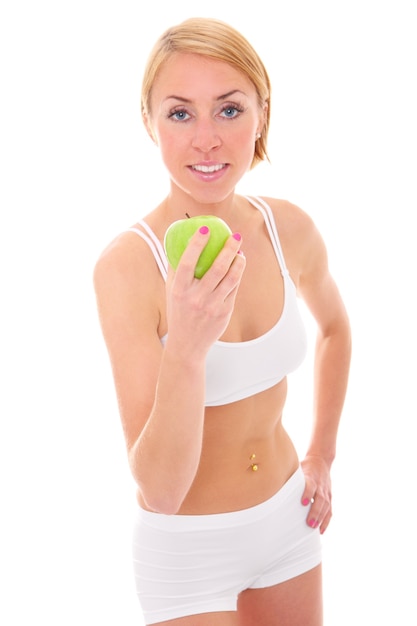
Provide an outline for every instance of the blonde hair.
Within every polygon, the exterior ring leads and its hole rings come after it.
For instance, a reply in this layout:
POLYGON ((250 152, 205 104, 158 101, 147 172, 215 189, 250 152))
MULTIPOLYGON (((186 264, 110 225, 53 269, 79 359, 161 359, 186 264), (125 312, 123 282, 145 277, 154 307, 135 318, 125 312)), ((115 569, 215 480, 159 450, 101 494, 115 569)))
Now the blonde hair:
POLYGON ((253 84, 257 93, 260 109, 263 110, 266 103, 265 119, 260 138, 255 141, 254 155, 251 168, 261 161, 268 159, 266 148, 270 117, 270 81, 266 70, 259 56, 249 42, 235 29, 222 21, 211 18, 191 18, 166 30, 156 42, 148 58, 143 77, 141 96, 142 116, 151 117, 151 96, 153 84, 160 69, 166 60, 175 52, 196 54, 225 62, 244 74, 253 84))

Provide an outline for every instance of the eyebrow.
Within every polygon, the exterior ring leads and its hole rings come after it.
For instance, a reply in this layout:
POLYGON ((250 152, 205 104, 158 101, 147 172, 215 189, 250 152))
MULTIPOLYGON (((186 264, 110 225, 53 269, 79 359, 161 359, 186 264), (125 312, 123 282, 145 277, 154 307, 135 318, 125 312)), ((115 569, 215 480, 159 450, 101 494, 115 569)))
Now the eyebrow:
MULTIPOLYGON (((226 93, 221 95, 216 98, 216 101, 222 101, 227 99, 233 95, 237 93, 239 93, 245 96, 247 96, 248 95, 244 92, 238 89, 234 89, 229 92, 226 93)), ((165 101, 171 99, 175 99, 181 102, 190 104, 192 101, 184 97, 173 94, 168 96, 163 100, 165 101)))

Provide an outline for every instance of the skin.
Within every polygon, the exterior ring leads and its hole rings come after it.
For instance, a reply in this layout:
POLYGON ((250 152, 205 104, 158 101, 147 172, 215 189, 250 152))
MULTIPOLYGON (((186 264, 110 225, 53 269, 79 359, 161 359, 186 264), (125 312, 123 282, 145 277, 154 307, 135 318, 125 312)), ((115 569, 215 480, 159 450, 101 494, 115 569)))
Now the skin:
MULTIPOLYGON (((208 273, 200 280, 193 277, 194 267, 208 236, 199 232, 194 235, 175 273, 171 269, 166 286, 145 241, 130 232, 120 234, 103 252, 96 265, 94 277, 101 325, 110 356, 131 469, 137 485, 140 505, 165 514, 209 514, 251 507, 272 496, 296 470, 300 461, 281 420, 287 389, 286 380, 257 395, 225 406, 204 408, 205 356, 215 340, 237 342, 253 339, 268 331, 279 320, 283 307, 283 281, 261 213, 235 192, 235 186, 250 167, 257 133, 261 132, 266 108, 260 108, 252 82, 228 64, 194 55, 175 53, 159 72, 152 91, 151 113, 143 119, 153 141, 158 145, 171 182, 169 194, 145 219, 161 240, 172 221, 197 214, 215 214, 227 221, 233 233, 208 273), (193 165, 225 165, 212 175, 195 171, 193 165), (250 471, 250 455, 256 453, 258 472, 250 471), (170 329, 164 350, 159 341, 170 329)), ((336 453, 336 438, 347 385, 350 354, 350 335, 348 318, 338 290, 329 272, 325 245, 309 215, 287 201, 267 198, 275 217, 286 262, 292 279, 318 324, 314 378, 315 390, 311 437, 306 456, 301 461, 307 484, 302 499, 306 509, 306 523, 325 531, 332 515, 330 469, 336 453)), ((322 620, 321 567, 271 588, 242 592, 237 613, 210 613, 163 622, 167 624, 202 626, 257 626, 261 623, 279 626, 321 626, 322 620)))

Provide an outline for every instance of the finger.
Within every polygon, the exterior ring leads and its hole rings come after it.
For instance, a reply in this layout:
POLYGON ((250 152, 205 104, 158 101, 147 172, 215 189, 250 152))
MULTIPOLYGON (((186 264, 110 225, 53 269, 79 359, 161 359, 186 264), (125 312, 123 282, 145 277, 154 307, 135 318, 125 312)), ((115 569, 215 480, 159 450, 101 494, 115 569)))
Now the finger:
POLYGON ((321 517, 320 513, 317 509, 315 510, 312 506, 306 520, 308 526, 313 529, 318 528, 321 522, 321 517))
POLYGON ((315 502, 312 494, 313 490, 310 488, 306 487, 303 494, 301 502, 302 502, 302 505, 309 508, 306 518, 306 522, 309 527, 313 529, 319 527, 319 511, 317 505, 314 509, 315 502))
POLYGON ((182 255, 176 271, 179 278, 184 277, 189 280, 193 280, 196 265, 203 250, 209 241, 210 232, 207 226, 201 226, 191 237, 182 255))
POLYGON ((306 476, 305 483, 305 487, 302 496, 301 501, 303 506, 306 506, 311 505, 314 501, 315 485, 310 481, 309 481, 306 476))
POLYGON ((234 306, 234 303, 243 274, 246 264, 246 260, 243 254, 238 251, 226 275, 218 285, 216 289, 217 294, 224 302, 234 306))
MULTIPOLYGON (((206 226, 201 226, 193 235, 190 239, 181 257, 177 270, 185 276, 193 278, 199 259, 210 239, 210 229, 206 226)), ((239 249, 241 238, 240 234, 236 233, 228 238, 220 252, 212 264, 216 263, 217 273, 210 273, 213 280, 217 275, 217 281, 213 286, 220 281, 228 270, 239 249)), ((203 277, 208 274, 207 270, 203 277)))
POLYGON ((331 505, 329 500, 323 496, 318 495, 316 494, 311 505, 307 518, 307 524, 312 528, 316 528, 320 525, 320 528, 326 519, 329 523, 329 513, 331 517, 331 505))
POLYGON ((332 515, 332 511, 330 510, 325 516, 321 524, 320 525, 320 533, 323 534, 326 530, 331 520, 332 515))
POLYGON ((222 249, 214 260, 211 266, 202 279, 206 284, 210 285, 213 291, 227 275, 229 279, 229 283, 235 284, 237 278, 240 280, 245 263, 245 259, 243 254, 239 254, 241 243, 241 237, 239 233, 236 233, 227 239, 222 249), (239 260, 234 267, 234 263, 239 256, 239 260))
POLYGON ((319 515, 321 507, 319 503, 315 501, 316 485, 307 477, 305 477, 305 488, 302 497, 301 501, 303 506, 308 507, 308 512, 306 518, 306 522, 309 527, 313 528, 317 528, 319 524, 319 515))

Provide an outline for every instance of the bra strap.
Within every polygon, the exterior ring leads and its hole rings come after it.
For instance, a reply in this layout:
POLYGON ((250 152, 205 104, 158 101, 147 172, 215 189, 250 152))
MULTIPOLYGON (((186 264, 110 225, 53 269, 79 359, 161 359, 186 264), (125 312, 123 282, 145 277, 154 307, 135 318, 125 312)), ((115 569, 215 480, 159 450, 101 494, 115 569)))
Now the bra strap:
POLYGON ((145 221, 141 220, 137 223, 147 232, 145 233, 140 229, 133 227, 129 228, 128 231, 136 233, 138 235, 147 243, 151 250, 164 280, 167 280, 168 264, 164 248, 152 230, 145 221))
POLYGON ((270 206, 260 197, 252 197, 246 196, 246 199, 262 213, 269 235, 281 269, 281 274, 288 274, 288 273, 278 233, 275 220, 270 206))

